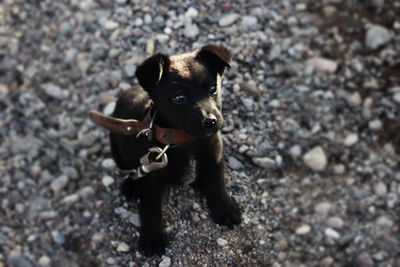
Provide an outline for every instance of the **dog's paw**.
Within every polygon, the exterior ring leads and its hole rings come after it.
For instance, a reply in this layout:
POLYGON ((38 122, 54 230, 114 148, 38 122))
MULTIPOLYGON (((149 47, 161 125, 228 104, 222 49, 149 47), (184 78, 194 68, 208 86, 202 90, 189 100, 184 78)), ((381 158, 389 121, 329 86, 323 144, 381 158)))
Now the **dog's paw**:
POLYGON ((165 249, 167 245, 167 239, 165 234, 161 234, 159 235, 153 235, 149 236, 145 235, 140 237, 139 242, 139 250, 144 256, 149 257, 155 255, 161 256, 161 255, 165 254, 165 249))
POLYGON ((230 229, 233 229, 234 225, 236 225, 240 224, 242 220, 241 217, 241 212, 238 205, 233 199, 229 198, 226 199, 220 202, 210 206, 211 214, 211 216, 213 219, 217 224, 226 226, 230 229))

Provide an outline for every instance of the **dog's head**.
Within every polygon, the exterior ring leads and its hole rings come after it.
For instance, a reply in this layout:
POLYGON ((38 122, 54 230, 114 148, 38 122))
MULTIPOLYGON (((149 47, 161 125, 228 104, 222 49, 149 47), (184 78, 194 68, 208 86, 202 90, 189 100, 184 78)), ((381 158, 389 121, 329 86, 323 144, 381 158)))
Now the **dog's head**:
POLYGON ((221 78, 226 67, 230 67, 230 60, 231 58, 229 50, 221 46, 207 45, 191 53, 173 56, 169 56, 159 53, 155 54, 143 62, 136 71, 136 75, 141 86, 149 93, 150 97, 154 102, 160 116, 175 127, 183 129, 194 136, 203 137, 210 136, 217 132, 222 126, 223 122, 223 118, 221 112, 221 78))

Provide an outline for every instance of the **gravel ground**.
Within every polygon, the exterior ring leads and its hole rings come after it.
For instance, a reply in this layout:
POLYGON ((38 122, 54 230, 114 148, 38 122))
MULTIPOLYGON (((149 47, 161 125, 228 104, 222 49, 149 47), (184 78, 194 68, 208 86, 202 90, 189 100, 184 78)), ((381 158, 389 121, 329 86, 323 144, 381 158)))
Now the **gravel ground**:
POLYGON ((241 265, 276 266, 400 266, 400 18, 400 0, 332 0, 316 1, 274 0, 226 1, 186 1, 94 0, 46 1, 3 0, 0 4, 0 267, 61 266, 236 266, 241 265), (243 209, 243 223, 232 231, 212 223, 202 198, 188 186, 172 187, 163 202, 164 223, 171 242, 164 257, 143 258, 137 251, 139 219, 137 202, 127 203, 118 193, 119 179, 112 176, 115 164, 111 159, 107 133, 95 127, 87 118, 88 110, 95 109, 110 113, 120 90, 135 84, 134 72, 137 65, 154 50, 172 54, 189 51, 209 43, 223 44, 232 50, 234 62, 224 81, 224 97, 226 161, 230 190, 243 209))

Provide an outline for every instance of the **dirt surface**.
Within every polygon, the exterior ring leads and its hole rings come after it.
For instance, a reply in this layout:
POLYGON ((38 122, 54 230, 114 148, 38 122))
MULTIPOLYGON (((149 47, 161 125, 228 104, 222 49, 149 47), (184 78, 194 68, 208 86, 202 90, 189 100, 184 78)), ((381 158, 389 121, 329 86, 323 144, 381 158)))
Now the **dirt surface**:
POLYGON ((244 265, 269 266, 400 266, 400 18, 400 1, 378 0, 270 1, 177 1, 101 0, 39 1, 3 0, 0 4, 0 266, 237 266, 244 265), (189 186, 171 187, 163 201, 164 224, 170 243, 163 257, 144 258, 137 250, 139 223, 137 202, 127 203, 119 194, 120 179, 113 176, 115 165, 111 158, 107 134, 88 120, 87 111, 93 108, 110 114, 120 91, 136 83, 134 70, 148 55, 156 51, 171 54, 187 52, 210 43, 222 44, 232 50, 233 64, 223 80, 224 115, 226 123, 223 129, 226 154, 226 175, 231 193, 243 209, 243 223, 231 231, 212 222, 203 198, 189 186))

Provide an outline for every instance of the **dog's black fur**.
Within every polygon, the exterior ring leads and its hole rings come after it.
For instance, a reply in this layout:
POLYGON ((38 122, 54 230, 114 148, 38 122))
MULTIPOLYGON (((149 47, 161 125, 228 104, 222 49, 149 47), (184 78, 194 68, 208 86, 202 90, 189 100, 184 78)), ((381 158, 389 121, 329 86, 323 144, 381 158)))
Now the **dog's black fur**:
MULTIPOLYGON (((223 121, 221 110, 221 78, 226 67, 230 67, 230 51, 221 46, 208 45, 191 53, 171 57, 158 53, 145 60, 137 69, 136 74, 140 85, 126 91, 119 97, 113 116, 118 118, 142 120, 151 104, 157 111, 155 124, 164 127, 185 129, 188 133, 197 137, 196 141, 183 147, 173 148, 167 151, 169 162, 166 168, 153 172, 138 180, 126 179, 122 186, 122 193, 129 198, 136 197, 140 199, 140 209, 141 227, 139 245, 139 249, 147 256, 155 254, 161 255, 165 252, 166 240, 162 230, 161 221, 161 198, 168 184, 182 184, 180 179, 185 173, 186 167, 190 164, 191 158, 195 160, 196 172, 194 186, 204 192, 211 215, 215 222, 231 228, 241 222, 241 215, 237 204, 226 192, 224 177, 223 144, 220 131, 223 121)), ((113 157, 120 169, 131 169, 139 167, 139 158, 144 155, 149 147, 162 145, 156 141, 149 142, 146 137, 127 136, 111 133, 110 138, 113 157)))

